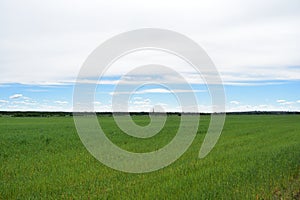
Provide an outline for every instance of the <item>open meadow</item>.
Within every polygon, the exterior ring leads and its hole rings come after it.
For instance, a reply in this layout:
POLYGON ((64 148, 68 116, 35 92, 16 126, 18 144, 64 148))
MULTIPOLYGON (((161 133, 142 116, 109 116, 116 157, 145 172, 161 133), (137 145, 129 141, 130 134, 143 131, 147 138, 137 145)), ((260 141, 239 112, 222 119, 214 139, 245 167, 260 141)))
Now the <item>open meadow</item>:
MULTIPOLYGON (((75 128, 73 117, 18 117, 0 116, 0 199, 126 199, 284 199, 300 199, 300 115, 227 115, 225 125, 221 137, 212 151, 203 159, 198 159, 198 153, 207 130, 210 117, 206 115, 201 117, 197 135, 191 146, 176 162, 165 168, 154 172, 142 174, 133 174, 116 171, 102 164, 89 153, 81 142, 75 128)), ((160 133, 151 138, 145 139, 137 139, 124 134, 116 125, 111 116, 99 116, 99 121, 109 139, 122 148, 135 152, 147 152, 156 150, 167 144, 174 136, 181 116, 170 115, 164 128, 160 133)), ((146 125, 149 121, 148 116, 132 116, 138 125, 146 125)))

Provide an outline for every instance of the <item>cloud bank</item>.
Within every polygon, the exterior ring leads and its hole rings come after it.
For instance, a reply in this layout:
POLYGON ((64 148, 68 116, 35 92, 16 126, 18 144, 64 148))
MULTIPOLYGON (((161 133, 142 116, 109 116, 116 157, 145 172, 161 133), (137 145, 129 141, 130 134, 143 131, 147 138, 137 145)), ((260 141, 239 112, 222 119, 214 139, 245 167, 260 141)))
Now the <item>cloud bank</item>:
MULTIPOLYGON (((183 2, 171 0, 161 1, 156 0, 150 1, 98 1, 94 0, 82 1, 27 1, 5 0, 0 2, 0 71, 0 83, 15 83, 56 84, 68 82, 74 82, 81 65, 92 50, 104 41, 117 34, 134 29, 149 27, 163 28, 173 30, 186 35, 201 45, 213 60, 221 74, 223 80, 228 83, 259 81, 266 80, 300 80, 300 45, 300 11, 300 1, 296 0, 278 1, 280 0, 252 1, 226 0, 198 1, 187 0, 183 2)), ((171 61, 165 58, 165 62, 186 72, 186 67, 177 61, 171 61)), ((135 57, 126 62, 129 66, 138 64, 144 57, 135 57)), ((118 70, 112 70, 109 75, 119 75, 118 70)), ((148 58, 155 59, 156 57, 150 54, 148 58)), ((119 69, 125 66, 118 65, 119 69)))

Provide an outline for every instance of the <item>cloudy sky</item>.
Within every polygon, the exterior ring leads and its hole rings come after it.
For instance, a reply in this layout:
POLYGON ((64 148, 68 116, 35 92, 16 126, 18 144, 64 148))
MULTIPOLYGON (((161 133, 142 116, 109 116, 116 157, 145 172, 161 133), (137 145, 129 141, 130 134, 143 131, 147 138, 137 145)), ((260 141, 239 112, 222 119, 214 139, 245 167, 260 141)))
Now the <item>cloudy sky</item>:
MULTIPOLYGON (((196 0, 177 1, 171 0, 160 1, 156 0, 146 1, 90 1, 34 1, 1 0, 0 8, 0 110, 55 110, 72 111, 73 86, 80 68, 88 56, 95 48, 108 39, 123 32, 143 28, 159 28, 172 30, 185 35, 199 44, 207 53, 213 61, 219 72, 224 83, 227 111, 262 110, 275 110, 300 111, 300 25, 300 0, 267 0, 263 1, 221 0, 202 1, 196 0)), ((94 104, 97 111, 110 111, 112 94, 117 83, 127 71, 137 66, 155 63, 167 65, 181 72, 190 83, 193 90, 189 91, 177 89, 178 93, 194 92, 198 101, 199 111, 211 111, 211 101, 209 92, 199 77, 181 60, 164 52, 144 51, 128 55, 114 63, 104 76, 102 82, 96 92, 94 104)), ((140 87, 133 93, 129 102, 130 110, 147 111, 157 104, 161 105, 165 110, 174 111, 179 110, 179 104, 174 95, 168 90, 159 85, 145 85, 140 87)))

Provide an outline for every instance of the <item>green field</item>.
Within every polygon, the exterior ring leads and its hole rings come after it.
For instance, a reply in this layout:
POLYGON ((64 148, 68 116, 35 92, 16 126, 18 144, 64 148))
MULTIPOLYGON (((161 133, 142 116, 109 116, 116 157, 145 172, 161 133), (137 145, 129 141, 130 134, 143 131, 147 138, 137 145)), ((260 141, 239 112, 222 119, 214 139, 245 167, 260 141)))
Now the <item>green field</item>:
MULTIPOLYGON (((106 167, 89 154, 82 144, 76 131, 72 117, 12 117, 4 116, 0 117, 0 199, 126 199, 300 199, 300 115, 228 115, 222 134, 217 144, 208 156, 203 159, 198 159, 198 154, 209 123, 209 116, 201 116, 199 128, 196 138, 186 153, 171 165, 158 171, 142 174, 132 174, 120 172, 106 167)), ((152 138, 146 139, 136 139, 126 135, 119 130, 114 122, 112 117, 106 116, 99 117, 99 121, 109 138, 122 148, 136 152, 147 152, 161 148, 171 140, 178 125, 180 116, 169 116, 165 127, 161 132, 152 138)), ((147 125, 149 118, 145 116, 133 116, 136 123, 142 125, 147 125)))

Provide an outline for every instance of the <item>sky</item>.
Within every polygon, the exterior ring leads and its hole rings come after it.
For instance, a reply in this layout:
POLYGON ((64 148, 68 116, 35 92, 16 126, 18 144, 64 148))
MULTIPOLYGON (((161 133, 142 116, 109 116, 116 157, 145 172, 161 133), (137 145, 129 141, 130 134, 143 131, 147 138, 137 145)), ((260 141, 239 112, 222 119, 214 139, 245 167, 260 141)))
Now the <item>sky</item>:
MULTIPOLYGON (((0 111, 23 111, 27 110, 42 111, 73 111, 73 93, 75 81, 81 67, 87 58, 95 48, 113 36, 124 32, 142 28, 158 28, 172 30, 183 34, 199 44, 206 52, 214 63, 223 81, 226 98, 226 111, 300 111, 300 25, 300 0, 267 0, 263 1, 219 0, 204 1, 194 0, 179 1, 171 0, 120 1, 115 0, 109 1, 44 1, 30 0, 26 1, 8 0, 1 0, 0 6, 0 111)), ((174 95, 168 88, 158 84, 142 84, 132 94, 128 102, 129 111, 151 111, 155 105, 159 105, 166 111, 180 111, 180 103, 176 95, 192 93, 196 96, 198 104, 198 110, 202 112, 212 112, 212 106, 210 92, 202 79, 189 64, 177 57, 168 53, 149 50, 143 50, 125 56, 113 63, 99 81, 95 93, 94 106, 96 111, 112 111, 112 99, 115 87, 125 76, 128 72, 138 66, 150 64, 160 64, 168 66, 178 71, 191 84, 191 90, 181 89, 179 83, 174 95)), ((147 83, 158 79, 167 82, 176 82, 175 78, 158 72, 150 74, 151 69, 144 74, 139 74, 134 80, 147 80, 147 83)))

